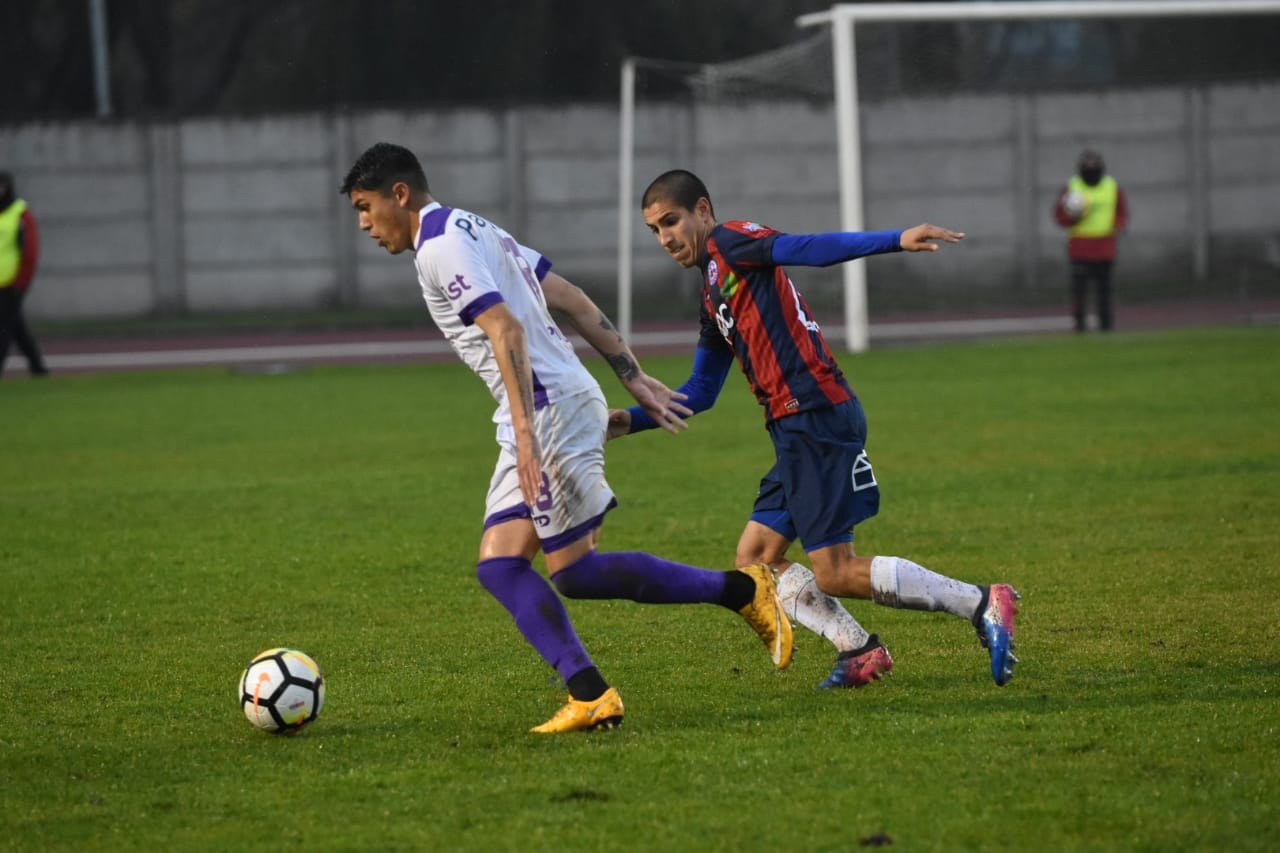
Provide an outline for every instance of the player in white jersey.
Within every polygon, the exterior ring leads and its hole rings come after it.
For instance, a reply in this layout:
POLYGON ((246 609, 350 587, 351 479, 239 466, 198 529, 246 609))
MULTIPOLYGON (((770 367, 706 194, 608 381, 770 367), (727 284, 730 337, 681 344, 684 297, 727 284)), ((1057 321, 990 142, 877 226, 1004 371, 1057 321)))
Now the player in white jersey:
POLYGON ((485 381, 499 406, 494 416, 500 453, 490 482, 477 570, 480 583, 509 611, 522 635, 565 680, 570 701, 534 732, 548 733, 614 727, 624 718, 618 691, 605 681, 581 643, 556 590, 568 598, 625 599, 646 603, 714 603, 739 612, 766 644, 778 669, 790 665, 793 631, 779 604, 772 573, 764 564, 723 572, 683 565, 642 552, 599 553, 596 549, 603 517, 617 502, 604 476, 604 448, 608 411, 602 390, 579 360, 549 311, 556 310, 608 361, 623 384, 645 411, 672 433, 684 428, 688 410, 673 391, 644 372, 613 325, 584 292, 551 270, 549 261, 482 217, 435 202, 418 158, 401 146, 378 142, 359 157, 340 188, 358 213, 359 226, 392 255, 411 250, 429 312, 462 360, 485 381), (540 549, 544 552, 551 584, 530 562, 540 549))

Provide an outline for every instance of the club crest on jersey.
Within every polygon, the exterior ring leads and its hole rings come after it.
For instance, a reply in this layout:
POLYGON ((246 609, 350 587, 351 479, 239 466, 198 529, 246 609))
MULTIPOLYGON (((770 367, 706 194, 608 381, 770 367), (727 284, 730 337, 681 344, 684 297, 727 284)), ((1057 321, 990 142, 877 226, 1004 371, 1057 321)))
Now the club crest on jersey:
POLYGON ((718 280, 718 265, 714 259, 709 262, 707 269, 707 284, 711 287, 715 287, 718 280))

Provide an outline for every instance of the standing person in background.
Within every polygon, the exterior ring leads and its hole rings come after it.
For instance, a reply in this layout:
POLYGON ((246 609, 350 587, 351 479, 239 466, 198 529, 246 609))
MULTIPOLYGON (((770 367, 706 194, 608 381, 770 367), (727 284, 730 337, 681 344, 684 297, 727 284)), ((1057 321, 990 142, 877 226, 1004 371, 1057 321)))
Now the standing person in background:
POLYGON ((22 310, 22 303, 34 277, 39 255, 39 235, 35 217, 24 200, 17 197, 13 176, 7 172, 0 172, 0 375, 2 375, 11 339, 27 359, 29 371, 35 377, 48 376, 48 371, 38 346, 26 324, 22 310))
POLYGON ((1128 226, 1128 210, 1125 195, 1113 177, 1107 174, 1102 156, 1095 150, 1085 150, 1079 160, 1077 174, 1072 176, 1059 194, 1055 206, 1055 216, 1058 223, 1069 231, 1068 254, 1070 262, 1071 303, 1075 332, 1086 331, 1087 299, 1091 283, 1094 290, 1099 329, 1109 332, 1113 327, 1111 274, 1117 251, 1116 235, 1128 226))
POLYGON ((604 458, 608 411, 602 391, 550 314, 557 310, 607 361, 649 418, 676 433, 689 411, 666 386, 645 374, 613 324, 582 290, 551 270, 551 262, 488 220, 434 200, 418 158, 402 146, 380 142, 361 154, 340 188, 357 213, 358 225, 391 254, 410 253, 430 314, 460 358, 485 382, 498 405, 494 416, 500 453, 489 484, 477 568, 479 583, 508 610, 522 635, 563 678, 571 696, 558 713, 532 732, 551 733, 614 727, 623 720, 623 705, 617 690, 607 683, 584 648, 557 593, 573 599, 622 599, 654 604, 708 603, 739 613, 766 644, 777 669, 791 664, 793 632, 780 604, 770 567, 761 564, 721 572, 680 564, 643 552, 603 552, 596 550, 605 516, 618 503, 605 477, 604 458), (538 550, 544 553, 550 583, 531 564, 538 550))

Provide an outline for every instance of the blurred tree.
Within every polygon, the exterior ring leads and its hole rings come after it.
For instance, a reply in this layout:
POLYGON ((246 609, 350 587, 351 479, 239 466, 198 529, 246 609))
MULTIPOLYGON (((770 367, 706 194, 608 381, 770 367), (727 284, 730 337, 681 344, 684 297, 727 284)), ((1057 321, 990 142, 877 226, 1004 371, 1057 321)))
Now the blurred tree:
MULTIPOLYGON (((466 3, 344 0, 107 0, 113 100, 121 117, 474 104, 603 101, 616 99, 619 65, 627 55, 710 64, 774 48, 809 35, 793 26, 797 15, 830 7, 830 0, 635 0, 610 4, 594 0, 472 0, 466 3)), ((988 25, 937 22, 892 28, 860 27, 866 82, 881 94, 1053 86, 1128 84, 1280 76, 1280 16, 1095 23, 1016 22, 988 25)), ((2 0, 0 9, 0 121, 93 115, 93 90, 87 0, 2 0)))
POLYGON ((84 3, 71 4, 57 0, 22 0, 0 3, 0 78, 5 82, 0 88, 0 117, 7 120, 38 114, 92 114, 94 107, 92 70, 88 13, 84 3), (68 14, 74 5, 78 15, 68 14))

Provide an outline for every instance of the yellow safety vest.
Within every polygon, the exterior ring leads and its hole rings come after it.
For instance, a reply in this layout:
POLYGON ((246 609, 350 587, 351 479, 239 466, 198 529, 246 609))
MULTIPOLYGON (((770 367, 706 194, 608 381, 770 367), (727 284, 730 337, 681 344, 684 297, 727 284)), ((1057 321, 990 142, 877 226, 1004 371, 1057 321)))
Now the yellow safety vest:
POLYGON ((28 207, 23 199, 17 199, 10 206, 0 213, 0 288, 11 286, 16 278, 21 260, 21 255, 17 239, 22 215, 28 207))
POLYGON ((1068 190, 1083 195, 1087 200, 1084 214, 1068 231, 1070 237, 1108 237, 1114 235, 1115 229, 1118 194, 1118 184, 1110 175, 1104 176, 1096 186, 1089 186, 1077 175, 1073 175, 1068 182, 1068 190))

